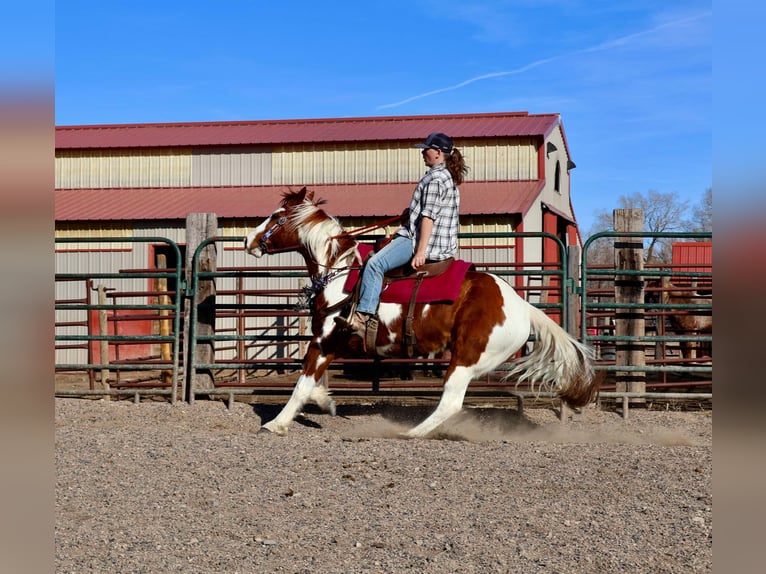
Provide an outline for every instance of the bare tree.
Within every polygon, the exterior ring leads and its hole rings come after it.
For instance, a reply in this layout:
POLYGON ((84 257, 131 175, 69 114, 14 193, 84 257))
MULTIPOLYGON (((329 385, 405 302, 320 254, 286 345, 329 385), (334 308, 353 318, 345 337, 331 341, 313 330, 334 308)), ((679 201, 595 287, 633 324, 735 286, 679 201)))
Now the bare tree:
MULTIPOLYGON (((682 201, 676 192, 663 193, 655 190, 650 190, 646 193, 635 193, 628 196, 620 196, 617 208, 630 209, 642 209, 645 217, 645 231, 655 233, 677 232, 688 231, 693 226, 686 216, 689 208, 688 201, 682 201)), ((671 239, 650 237, 645 240, 645 255, 647 263, 654 263, 671 262, 671 239)), ((596 220, 587 236, 591 236, 602 231, 613 231, 613 221, 611 212, 601 211, 596 214, 596 220)), ((594 262, 608 262, 613 255, 609 247, 604 241, 604 245, 594 245, 593 253, 589 253, 589 261, 594 256, 594 262)))
POLYGON ((712 188, 708 188, 705 192, 699 205, 694 208, 694 219, 693 221, 694 227, 691 231, 702 232, 712 232, 713 228, 713 209, 712 188))

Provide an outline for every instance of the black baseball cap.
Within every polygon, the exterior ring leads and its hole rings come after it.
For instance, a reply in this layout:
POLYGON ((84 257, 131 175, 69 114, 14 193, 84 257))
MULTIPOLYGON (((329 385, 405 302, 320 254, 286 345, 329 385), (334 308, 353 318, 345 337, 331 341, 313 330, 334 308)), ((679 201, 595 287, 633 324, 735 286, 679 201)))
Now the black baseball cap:
POLYGON ((434 132, 427 137, 424 143, 417 144, 413 147, 425 149, 438 149, 446 153, 450 153, 452 151, 453 143, 452 139, 444 133, 434 132))

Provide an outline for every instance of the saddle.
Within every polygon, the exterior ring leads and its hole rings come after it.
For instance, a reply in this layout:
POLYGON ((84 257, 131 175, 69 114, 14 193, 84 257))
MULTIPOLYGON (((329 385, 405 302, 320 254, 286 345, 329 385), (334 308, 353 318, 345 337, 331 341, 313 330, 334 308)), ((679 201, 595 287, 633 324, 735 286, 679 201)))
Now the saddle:
MULTIPOLYGON (((402 330, 402 348, 407 359, 413 356, 415 341, 413 325, 414 321, 414 311, 416 303, 437 302, 451 302, 457 298, 466 272, 474 267, 467 261, 450 258, 442 261, 428 262, 416 271, 409 263, 385 273, 380 302, 393 302, 407 305, 407 311, 402 330)), ((360 288, 359 271, 353 271, 348 277, 344 290, 352 293, 352 306, 350 316, 354 311, 358 301, 360 288)), ((377 319, 371 319, 367 325, 364 339, 365 351, 372 356, 374 352, 378 324, 377 319)), ((373 245, 359 244, 360 255, 365 262, 373 252, 373 245)))
POLYGON ((455 260, 453 257, 440 261, 426 262, 419 270, 415 270, 409 263, 399 267, 389 270, 384 276, 384 289, 386 279, 389 283, 393 281, 406 279, 434 277, 446 272, 455 260))

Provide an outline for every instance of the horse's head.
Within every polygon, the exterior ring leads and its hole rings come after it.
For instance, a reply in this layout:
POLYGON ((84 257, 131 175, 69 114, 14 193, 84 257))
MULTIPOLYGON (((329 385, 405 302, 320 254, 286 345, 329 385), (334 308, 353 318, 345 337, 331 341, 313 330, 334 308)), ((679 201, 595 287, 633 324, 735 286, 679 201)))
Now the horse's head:
POLYGON ((244 242, 245 251, 258 258, 267 253, 294 250, 300 246, 298 232, 298 226, 294 224, 295 214, 297 208, 302 205, 313 205, 313 192, 308 190, 304 187, 298 192, 289 192, 284 194, 280 206, 267 218, 251 231, 247 235, 244 242))

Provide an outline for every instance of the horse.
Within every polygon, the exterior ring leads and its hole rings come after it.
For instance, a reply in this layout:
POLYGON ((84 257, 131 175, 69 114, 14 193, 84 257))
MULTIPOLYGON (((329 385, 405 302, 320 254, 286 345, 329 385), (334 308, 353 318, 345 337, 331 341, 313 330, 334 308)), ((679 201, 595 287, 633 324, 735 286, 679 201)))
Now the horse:
MULTIPOLYGON (((459 289, 459 294, 452 303, 417 303, 414 309, 414 355, 424 357, 450 351, 440 400, 432 414, 404 434, 405 438, 425 438, 462 409, 465 393, 471 380, 495 369, 517 353, 534 334, 533 349, 521 357, 514 357, 506 378, 519 374, 518 383, 527 380, 539 389, 549 389, 571 408, 579 408, 591 403, 597 394, 598 384, 594 377, 592 349, 576 340, 543 312, 521 298, 507 282, 490 273, 468 270, 459 289)), ((337 219, 322 210, 323 200, 314 198, 314 193, 304 187, 299 191, 286 191, 278 208, 244 238, 245 251, 256 258, 278 252, 297 252, 303 257, 314 288, 311 304, 311 339, 302 362, 302 369, 289 400, 275 418, 261 426, 260 431, 283 435, 306 403, 313 402, 326 412, 335 414, 335 406, 323 376, 329 365, 337 358, 356 356, 363 352, 364 343, 359 336, 338 326, 333 319, 350 311, 351 295, 343 289, 349 273, 362 265, 359 246, 352 232, 346 232, 337 219)), ((403 356, 402 328, 407 312, 406 304, 381 303, 378 311, 379 326, 373 352, 382 357, 403 356)))
MULTIPOLYGON (((666 317, 667 325, 672 332, 680 336, 697 336, 712 335, 712 290, 706 289, 685 288, 666 281, 653 280, 647 282, 647 287, 652 289, 647 291, 646 300, 651 303, 661 303, 672 306, 690 305, 694 307, 684 308, 672 308, 667 311, 666 317)), ((712 358, 712 342, 680 341, 679 348, 682 358, 686 360, 695 360, 705 357, 712 358)))
MULTIPOLYGON (((711 311, 697 310, 691 309, 680 309, 669 314, 667 318, 671 329, 676 335, 691 336, 712 335, 712 327, 713 319, 711 311)), ((686 290, 672 289, 664 293, 664 302, 671 305, 695 305, 703 309, 709 305, 712 309, 712 294, 700 293, 686 290)), ((706 355, 712 358, 712 342, 682 341, 680 347, 682 358, 692 360, 701 358, 706 355)))

